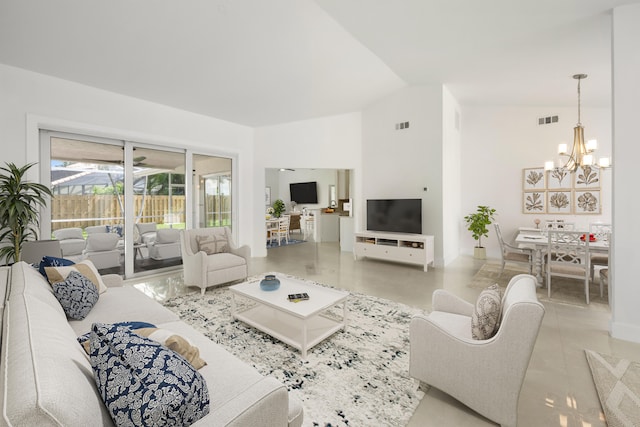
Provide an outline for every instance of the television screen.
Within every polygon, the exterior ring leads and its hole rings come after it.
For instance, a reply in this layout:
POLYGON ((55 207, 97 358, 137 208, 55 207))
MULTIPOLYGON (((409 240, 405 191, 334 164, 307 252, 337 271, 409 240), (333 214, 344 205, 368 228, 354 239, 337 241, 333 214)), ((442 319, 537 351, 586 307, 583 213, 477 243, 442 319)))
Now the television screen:
POLYGON ((422 234, 422 199, 369 199, 367 202, 367 230, 372 231, 398 232, 401 233, 422 234))
POLYGON ((295 202, 299 204, 310 203, 318 203, 317 188, 317 182, 305 182, 303 183, 290 183, 290 191, 291 201, 295 202))

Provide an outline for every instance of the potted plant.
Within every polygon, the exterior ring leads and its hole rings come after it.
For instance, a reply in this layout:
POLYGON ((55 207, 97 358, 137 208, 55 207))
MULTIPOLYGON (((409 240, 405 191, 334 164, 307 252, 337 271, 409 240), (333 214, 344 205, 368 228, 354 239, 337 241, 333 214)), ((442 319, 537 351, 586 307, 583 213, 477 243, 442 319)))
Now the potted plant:
POLYGON ((46 206, 47 201, 45 196, 53 196, 51 190, 44 185, 26 180, 26 173, 36 163, 30 163, 21 167, 17 166, 13 163, 6 163, 6 167, 0 167, 0 226, 0 243, 8 244, 0 248, 0 258, 5 258, 5 263, 16 262, 20 260, 20 254, 22 243, 28 240, 37 240, 37 233, 39 225, 39 208, 46 206))
POLYGON ((281 199, 277 199, 273 204, 274 217, 279 218, 281 215, 285 210, 286 209, 285 204, 281 199))
POLYGON ((475 213, 470 214, 464 217, 464 219, 468 226, 468 230, 472 232, 472 237, 478 242, 474 248, 474 258, 482 259, 486 259, 486 249, 482 246, 481 237, 488 237, 488 230, 487 226, 491 224, 494 219, 494 215, 496 210, 486 206, 479 205, 475 213))

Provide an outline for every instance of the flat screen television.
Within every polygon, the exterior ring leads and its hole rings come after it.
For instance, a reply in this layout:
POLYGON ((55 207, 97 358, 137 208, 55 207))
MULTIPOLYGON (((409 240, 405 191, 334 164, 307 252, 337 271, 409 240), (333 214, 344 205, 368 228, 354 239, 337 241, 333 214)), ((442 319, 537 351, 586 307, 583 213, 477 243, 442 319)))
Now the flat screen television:
POLYGON ((295 202, 299 204, 312 203, 318 203, 317 186, 317 182, 305 182, 301 183, 290 183, 290 195, 291 201, 295 202))
POLYGON ((372 231, 378 231, 417 234, 422 234, 422 199, 369 199, 367 202, 367 230, 372 231))

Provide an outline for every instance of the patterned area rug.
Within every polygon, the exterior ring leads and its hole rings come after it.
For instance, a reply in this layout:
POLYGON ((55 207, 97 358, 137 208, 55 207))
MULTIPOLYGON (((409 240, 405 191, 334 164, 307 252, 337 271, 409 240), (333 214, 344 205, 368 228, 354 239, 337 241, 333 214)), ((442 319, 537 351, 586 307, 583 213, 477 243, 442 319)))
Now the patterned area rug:
POLYGON ((602 354, 589 350, 585 350, 586 355, 601 404, 609 427, 629 427, 640 426, 640 363, 607 355, 602 354))
MULTIPOLYGON (((163 304, 184 320, 242 360, 253 366, 262 374, 274 377, 286 385, 292 395, 300 399, 304 406, 304 426, 402 426, 407 424, 424 393, 418 389, 418 383, 408 376, 409 354, 409 323, 412 315, 420 311, 401 304, 362 294, 352 293, 348 301, 348 329, 336 333, 310 350, 306 361, 302 361, 298 351, 238 321, 231 321, 231 292, 225 288, 209 289, 202 298, 199 292, 173 298, 163 304)), ((259 278, 250 278, 257 286, 259 278)))
MULTIPOLYGON (((546 287, 537 289, 537 296, 540 301, 548 301, 556 303, 574 305, 583 307, 587 307, 584 291, 583 282, 575 279, 553 277, 551 289, 552 291, 550 299, 548 296, 546 287)), ((502 287, 506 288, 511 278, 518 274, 529 273, 526 269, 513 268, 507 264, 504 271, 500 276, 501 265, 488 263, 482 266, 468 286, 474 288, 479 288, 483 289, 497 282, 502 287)), ((608 290, 606 285, 603 291, 603 297, 600 297, 599 283, 597 278, 595 283, 591 283, 589 291, 590 301, 589 308, 608 311, 609 310, 608 299, 608 290)))
POLYGON ((267 242, 267 246, 266 244, 267 249, 269 249, 281 247, 291 245, 293 245, 306 242, 306 240, 302 240, 294 239, 290 238, 288 242, 286 240, 282 240, 280 244, 277 243, 279 242, 267 242))

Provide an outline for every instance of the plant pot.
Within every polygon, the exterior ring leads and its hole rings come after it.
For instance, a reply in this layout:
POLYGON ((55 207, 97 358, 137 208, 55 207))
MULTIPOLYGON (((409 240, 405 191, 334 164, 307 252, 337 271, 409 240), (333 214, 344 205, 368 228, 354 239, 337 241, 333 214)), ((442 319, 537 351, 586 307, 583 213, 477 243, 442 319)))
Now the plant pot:
POLYGON ((474 258, 477 259, 486 259, 486 248, 484 247, 474 247, 474 258))

